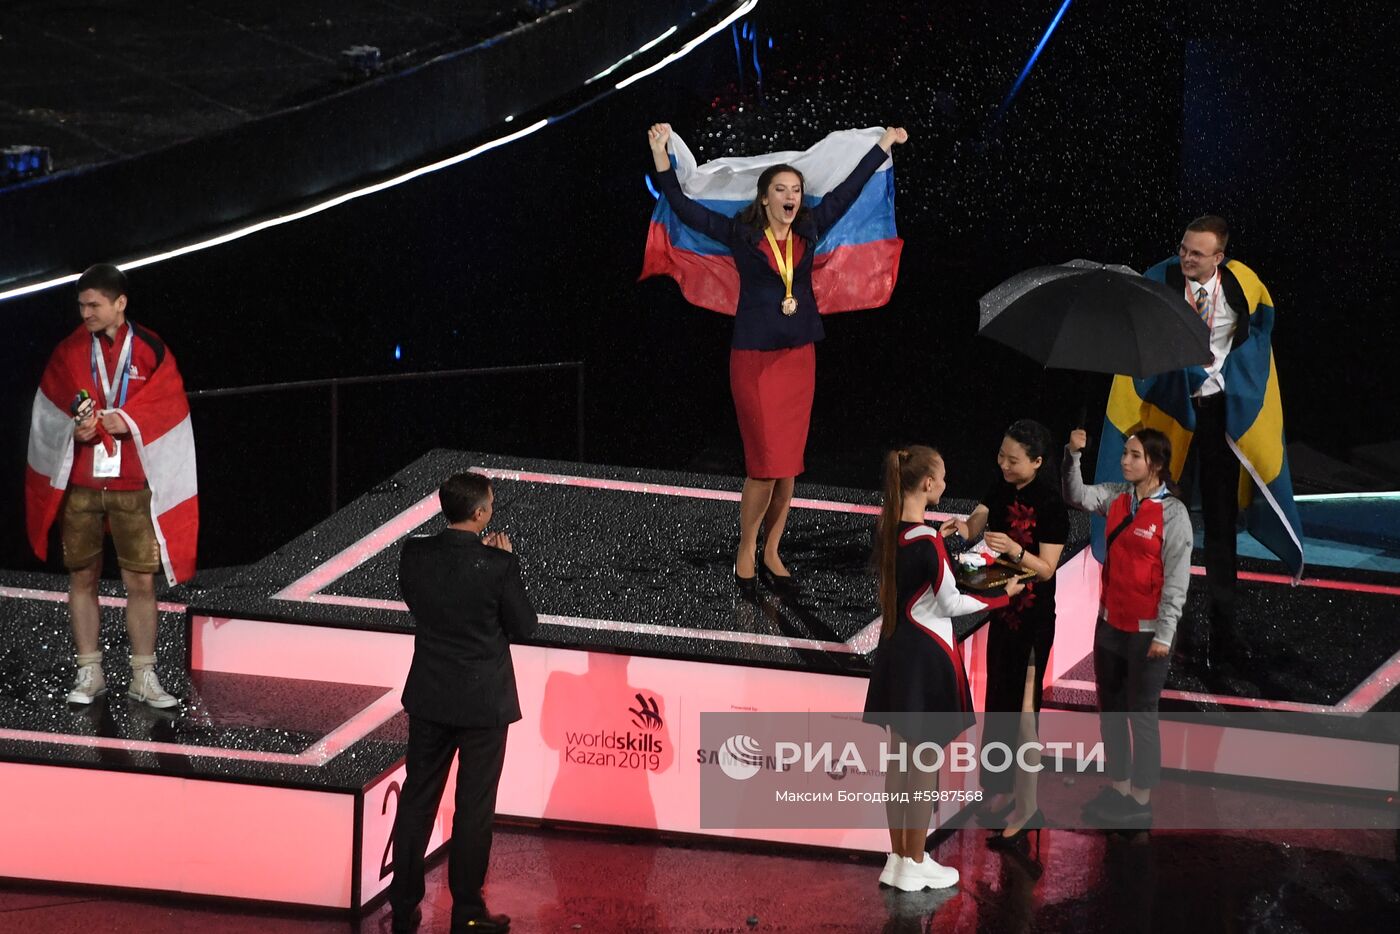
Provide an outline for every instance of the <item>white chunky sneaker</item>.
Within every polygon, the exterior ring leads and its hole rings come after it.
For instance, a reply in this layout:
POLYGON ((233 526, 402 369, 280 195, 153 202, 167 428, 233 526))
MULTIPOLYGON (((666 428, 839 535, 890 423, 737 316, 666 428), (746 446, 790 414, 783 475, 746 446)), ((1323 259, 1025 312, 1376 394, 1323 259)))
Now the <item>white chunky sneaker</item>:
POLYGON ((67 702, 88 705, 96 698, 108 692, 104 675, 99 663, 79 667, 73 688, 67 695, 67 702))
POLYGON ((899 857, 889 884, 900 891, 909 892, 921 891, 930 885, 928 878, 921 866, 908 857, 899 857))
POLYGON ((878 883, 883 886, 889 886, 893 885, 893 879, 898 866, 900 857, 894 853, 887 854, 887 859, 883 869, 879 876, 878 883))
POLYGON ((178 699, 165 691, 158 680, 153 668, 146 668, 134 673, 128 692, 128 697, 142 702, 154 708, 161 709, 174 707, 180 703, 178 699))
POLYGON ((914 864, 916 868, 923 872, 930 886, 936 889, 948 888, 958 883, 960 876, 959 872, 956 868, 942 865, 935 861, 929 853, 925 853, 923 861, 914 864))

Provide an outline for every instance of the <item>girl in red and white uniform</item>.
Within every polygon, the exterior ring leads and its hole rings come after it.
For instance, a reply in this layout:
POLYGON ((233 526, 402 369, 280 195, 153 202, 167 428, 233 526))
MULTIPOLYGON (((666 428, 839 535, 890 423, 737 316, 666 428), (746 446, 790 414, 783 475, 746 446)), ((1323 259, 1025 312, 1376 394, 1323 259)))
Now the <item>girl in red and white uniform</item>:
POLYGON ((905 744, 912 768, 903 771, 888 769, 885 788, 895 799, 913 803, 889 810, 892 849, 879 882, 907 891, 951 886, 958 881, 958 870, 938 864, 923 850, 933 809, 933 799, 916 794, 931 791, 937 775, 913 769, 913 747, 924 743, 947 744, 976 722, 965 668, 951 617, 1007 606, 1009 598, 1025 589, 1019 581, 1009 583, 1004 594, 987 599, 958 592, 940 530, 926 523, 926 509, 937 504, 946 486, 946 469, 940 454, 930 447, 914 446, 886 455, 884 501, 876 544, 882 623, 881 640, 874 657, 863 720, 890 728, 891 750, 905 744))

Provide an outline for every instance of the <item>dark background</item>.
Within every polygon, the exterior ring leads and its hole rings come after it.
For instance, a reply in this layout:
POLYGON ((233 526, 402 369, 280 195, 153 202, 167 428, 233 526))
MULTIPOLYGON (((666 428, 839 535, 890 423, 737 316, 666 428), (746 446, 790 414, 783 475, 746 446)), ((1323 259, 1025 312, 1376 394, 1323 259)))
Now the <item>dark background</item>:
MULTIPOLYGON (((1045 370, 975 336, 978 296, 1021 268, 1082 257, 1143 268, 1172 253, 1186 221, 1206 211, 1224 214, 1235 228, 1229 253, 1259 272, 1279 309, 1274 344, 1299 489, 1345 488, 1341 473, 1309 450, 1346 462, 1362 447, 1400 439, 1395 364, 1400 256, 1400 122, 1395 111, 1397 15, 1387 3, 1214 5, 1075 0, 1013 101, 1002 102, 1060 3, 909 3, 763 0, 748 32, 717 36, 682 62, 526 139, 417 181, 279 229, 132 272, 131 314, 167 339, 191 389, 309 378, 564 360, 586 361, 587 461, 742 474, 742 456, 727 387, 729 319, 687 306, 668 279, 636 283, 651 198, 644 183, 646 124, 671 121, 701 159, 808 146, 833 128, 901 123, 913 138, 895 152, 898 224, 906 243, 899 285, 888 308, 827 317, 805 480, 872 487, 883 450, 912 440, 939 445, 949 460, 950 497, 980 495, 1004 426, 1019 416, 1039 417, 1061 436, 1082 404, 1101 414, 1107 380, 1045 370)), ((329 428, 325 392, 195 402, 203 520, 200 563, 215 567, 256 559, 326 515, 329 428)), ((366 490, 433 446, 574 459, 574 377, 564 373, 356 388, 342 393, 341 501, 366 490)), ((34 567, 22 534, 22 481, 29 406, 48 352, 78 322, 72 294, 60 289, 0 304, 0 490, 0 567, 34 567)))

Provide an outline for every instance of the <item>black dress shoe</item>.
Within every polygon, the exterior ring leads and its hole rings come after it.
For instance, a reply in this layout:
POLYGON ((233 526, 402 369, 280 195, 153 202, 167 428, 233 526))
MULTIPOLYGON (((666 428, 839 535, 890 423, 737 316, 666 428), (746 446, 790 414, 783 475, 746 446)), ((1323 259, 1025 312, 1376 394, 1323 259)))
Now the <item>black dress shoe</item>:
POLYGON ((1108 823, 1117 812, 1122 803, 1128 796, 1122 794, 1109 785, 1105 785, 1100 790, 1098 794, 1084 805, 1081 813, 1086 821, 1094 825, 1108 823))
POLYGON ((757 593, 758 579, 757 575, 748 577, 743 577, 738 574, 736 569, 734 575, 734 579, 736 587, 742 596, 752 599, 757 597, 757 593))
POLYGON ((796 596, 798 588, 793 576, 789 574, 780 575, 771 570, 764 561, 760 561, 758 568, 758 577, 766 587, 781 596, 796 596))
POLYGON ((395 934, 409 934, 418 928, 422 917, 421 908, 415 907, 412 911, 406 913, 398 911, 392 911, 391 931, 395 934))
POLYGON ((510 929, 510 917, 503 914, 494 915, 486 914, 481 916, 463 921, 454 920, 451 926, 451 934, 467 934, 471 932, 475 934, 503 934, 510 929))
POLYGON ((1105 814, 1105 823, 1116 829, 1149 829, 1152 825, 1152 807, 1150 802, 1146 804, 1139 804, 1132 796, 1124 796, 1122 801, 1118 803, 1113 809, 1105 814))
POLYGON ((1006 827, 1007 819, 1016 804, 1013 798, 1003 808, 996 810, 985 809, 978 812, 975 819, 979 826, 989 829, 1001 830, 1006 827))
POLYGON ((987 847, 998 850, 1009 849, 1022 845, 1031 834, 1035 834, 1035 848, 1038 856, 1040 833, 1046 823, 1042 812, 1037 809, 1022 825, 1014 834, 1007 835, 1003 832, 993 834, 988 840, 987 847))

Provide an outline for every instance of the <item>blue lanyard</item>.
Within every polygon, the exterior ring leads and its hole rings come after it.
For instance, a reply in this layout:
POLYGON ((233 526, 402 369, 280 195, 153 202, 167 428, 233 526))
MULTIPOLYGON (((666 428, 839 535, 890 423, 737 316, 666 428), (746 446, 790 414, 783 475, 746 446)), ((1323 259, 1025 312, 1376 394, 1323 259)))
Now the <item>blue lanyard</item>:
POLYGON ((107 408, 119 408, 124 406, 128 393, 133 330, 128 323, 127 335, 118 357, 116 366, 119 382, 118 398, 114 406, 112 399, 112 387, 106 371, 105 361, 102 357, 99 336, 93 335, 91 347, 91 367, 94 386, 102 389, 107 408))
MULTIPOLYGON (((1165 499, 1169 492, 1166 486, 1164 485, 1146 499, 1159 501, 1165 499)), ((1130 514, 1135 516, 1141 501, 1139 499, 1135 489, 1130 498, 1130 514)))

